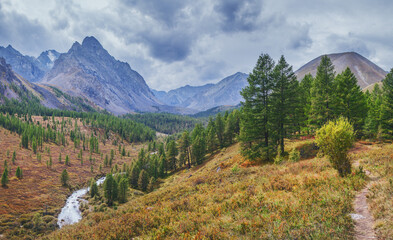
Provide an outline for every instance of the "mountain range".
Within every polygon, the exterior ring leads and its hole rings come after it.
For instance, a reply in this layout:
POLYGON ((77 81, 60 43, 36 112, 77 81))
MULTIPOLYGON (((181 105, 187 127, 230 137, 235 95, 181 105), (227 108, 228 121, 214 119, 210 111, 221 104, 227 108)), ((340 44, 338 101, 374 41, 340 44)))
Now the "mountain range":
POLYGON ((0 57, 3 57, 7 63, 11 65, 13 70, 27 80, 31 82, 38 82, 44 77, 45 73, 49 71, 60 54, 54 50, 49 50, 41 53, 39 57, 37 58, 21 54, 20 52, 15 49, 10 45, 6 47, 0 47, 0 57))
MULTIPOLYGON (((78 98, 95 109, 104 109, 117 115, 133 112, 165 112, 181 114, 193 114, 204 111, 215 112, 221 106, 228 108, 239 105, 242 99, 240 92, 247 84, 247 74, 238 72, 221 80, 215 84, 211 83, 201 86, 191 86, 187 85, 167 92, 150 89, 141 75, 130 67, 128 63, 117 60, 106 51, 95 37, 86 37, 81 43, 75 42, 66 53, 60 53, 54 50, 43 51, 37 58, 22 54, 10 45, 6 47, 0 47, 0 57, 4 58, 7 63, 11 65, 15 75, 27 89, 32 89, 46 106, 54 108, 74 108, 73 103, 59 100, 55 93, 61 92, 65 96, 73 99, 78 98)), ((346 67, 350 68, 357 78, 359 85, 363 88, 380 81, 387 75, 385 71, 364 57, 354 52, 345 52, 326 55, 331 59, 337 73, 341 73, 346 67)), ((321 57, 321 55, 298 69, 295 73, 300 81, 308 72, 315 76, 321 57)))
POLYGON ((78 111, 89 111, 94 109, 99 110, 93 102, 89 102, 85 99, 78 97, 72 97, 62 92, 57 88, 40 85, 28 81, 12 70, 11 65, 7 64, 4 58, 0 57, 0 104, 7 100, 15 99, 21 101, 31 101, 49 108, 78 111))
POLYGON ((189 85, 166 92, 160 91, 153 91, 157 98, 162 102, 168 105, 194 109, 200 111, 204 111, 219 106, 227 105, 234 106, 240 103, 242 99, 240 92, 248 83, 247 80, 248 74, 238 72, 223 79, 215 84, 208 84, 201 86, 189 86, 189 85))
POLYGON ((143 112, 174 111, 173 107, 168 107, 159 103, 141 75, 137 72, 131 69, 128 63, 119 61, 110 55, 94 37, 86 37, 81 44, 77 42, 74 43, 67 53, 61 54, 50 71, 44 77, 41 81, 42 84, 50 85, 58 87, 62 90, 71 95, 85 97, 99 106, 115 114, 123 114, 136 111, 143 112))

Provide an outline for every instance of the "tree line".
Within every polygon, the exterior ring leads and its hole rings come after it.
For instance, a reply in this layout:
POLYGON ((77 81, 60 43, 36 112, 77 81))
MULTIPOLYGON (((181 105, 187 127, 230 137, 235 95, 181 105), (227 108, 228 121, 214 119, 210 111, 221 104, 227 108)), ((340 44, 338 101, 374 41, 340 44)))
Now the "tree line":
POLYGON ((242 154, 252 160, 272 161, 277 153, 283 154, 285 150, 285 138, 290 138, 295 136, 313 134, 328 121, 344 117, 353 125, 357 138, 393 138, 393 68, 382 82, 382 90, 377 83, 373 91, 364 93, 357 83, 355 76, 348 67, 341 73, 336 75, 333 64, 327 55, 322 57, 315 76, 308 74, 299 83, 291 67, 282 56, 277 63, 267 54, 261 54, 256 65, 246 81, 250 84, 241 91, 243 98, 241 114, 239 139, 242 145, 242 154))

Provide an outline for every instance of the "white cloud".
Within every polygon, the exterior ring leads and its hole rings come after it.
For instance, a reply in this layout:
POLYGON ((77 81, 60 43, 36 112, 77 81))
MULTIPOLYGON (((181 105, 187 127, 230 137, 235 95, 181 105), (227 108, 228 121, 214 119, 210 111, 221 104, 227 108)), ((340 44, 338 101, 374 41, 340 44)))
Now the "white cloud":
POLYGON ((260 53, 267 53, 277 60, 282 53, 295 69, 319 55, 341 51, 357 51, 372 60, 386 70, 393 66, 392 51, 393 30, 389 26, 393 19, 392 13, 393 5, 392 1, 355 1, 319 1, 305 0, 299 1, 249 0, 241 2, 229 0, 173 1, 165 2, 161 1, 125 0, 108 1, 102 0, 79 1, 23 0, 5 0, 0 3, 0 46, 11 44, 22 53, 37 56, 44 50, 53 49, 63 52, 67 51, 74 41, 81 41, 85 36, 94 35, 111 54, 120 60, 129 62, 132 68, 141 73, 151 88, 167 90, 187 84, 198 85, 219 80, 238 71, 251 72, 260 53))

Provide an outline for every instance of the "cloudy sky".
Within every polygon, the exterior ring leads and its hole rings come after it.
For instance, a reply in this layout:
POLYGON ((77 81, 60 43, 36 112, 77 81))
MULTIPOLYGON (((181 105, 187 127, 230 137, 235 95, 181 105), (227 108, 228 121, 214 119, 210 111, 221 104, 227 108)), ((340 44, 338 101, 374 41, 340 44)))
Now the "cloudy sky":
POLYGON ((0 0, 0 46, 6 46, 10 44, 25 55, 38 56, 43 50, 54 49, 60 52, 66 52, 75 41, 81 42, 85 36, 95 36, 114 58, 127 62, 144 77, 150 87, 161 90, 168 90, 188 84, 199 85, 217 81, 238 71, 250 73, 260 53, 267 53, 277 60, 283 54, 295 70, 319 55, 336 52, 356 51, 386 70, 393 68, 393 0, 332 0, 328 1, 300 0, 277 1, 273 0, 143 0, 28 0, 0 0))

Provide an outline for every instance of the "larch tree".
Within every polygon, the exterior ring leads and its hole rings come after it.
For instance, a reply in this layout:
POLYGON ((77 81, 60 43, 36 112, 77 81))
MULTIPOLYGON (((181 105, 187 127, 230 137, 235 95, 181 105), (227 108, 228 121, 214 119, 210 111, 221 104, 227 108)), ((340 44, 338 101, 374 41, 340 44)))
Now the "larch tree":
POLYGON ((272 148, 271 127, 271 116, 272 112, 271 108, 270 95, 274 85, 273 76, 274 62, 268 54, 261 54, 258 59, 257 64, 247 78, 248 85, 240 92, 244 99, 242 103, 242 110, 240 132, 240 140, 242 144, 241 153, 251 160, 263 160, 267 161, 272 160, 273 154, 272 148))
POLYGON ((389 138, 389 139, 393 137, 393 67, 389 73, 388 73, 383 81, 382 89, 383 89, 382 99, 381 120, 381 126, 382 136, 385 138, 389 138))
POLYGON ((216 132, 215 123, 212 118, 210 116, 206 131, 207 133, 206 139, 207 151, 211 153, 217 149, 217 137, 216 132))
POLYGON ((382 89, 381 89, 379 84, 375 84, 371 93, 367 91, 366 93, 368 109, 367 117, 365 121, 364 130, 365 133, 367 137, 377 137, 380 129, 381 123, 381 112, 383 99, 382 94, 382 89))
POLYGON ((298 119, 295 118, 295 113, 298 108, 299 97, 298 92, 298 83, 295 75, 293 71, 291 66, 285 60, 284 56, 281 57, 274 69, 273 72, 274 85, 272 91, 271 96, 272 114, 271 118, 272 122, 273 136, 276 142, 278 143, 280 151, 280 155, 284 153, 284 138, 288 136, 292 132, 293 132, 298 119))
POLYGON ((61 182, 63 186, 67 186, 68 185, 69 177, 68 173, 66 169, 65 168, 62 172, 61 176, 60 177, 61 182))
POLYGON ((335 116, 342 116, 349 120, 353 125, 355 131, 360 130, 363 126, 367 113, 367 104, 365 96, 357 82, 357 80, 355 76, 348 67, 341 73, 336 76, 334 85, 335 87, 334 95, 335 97, 335 116))
POLYGON ((139 190, 144 191, 146 191, 148 184, 149 179, 148 176, 147 172, 144 170, 142 170, 139 175, 138 184, 138 186, 139 190))
POLYGON ((118 198, 120 203, 124 203, 127 202, 128 188, 129 188, 127 179, 123 177, 122 177, 119 182, 119 196, 118 198))
POLYGON ((309 118, 311 110, 311 88, 313 84, 314 79, 311 74, 306 74, 301 82, 300 82, 299 86, 300 94, 299 92, 300 97, 301 105, 303 108, 302 123, 301 125, 305 131, 309 134, 309 127, 308 129, 309 122, 309 118))
POLYGON ((91 179, 90 190, 90 197, 93 198, 94 196, 98 196, 99 194, 98 190, 98 186, 95 180, 93 179, 91 179))
POLYGON ((181 137, 179 141, 179 161, 181 165, 189 164, 188 165, 189 169, 191 167, 190 150, 191 140, 189 134, 189 133, 187 130, 183 132, 181 137))
POLYGON ((192 149, 191 154, 192 152, 192 158, 194 165, 201 164, 203 160, 206 153, 206 148, 205 131, 202 125, 203 124, 196 124, 196 125, 191 135, 192 141, 192 149))
POLYGON ((221 113, 218 113, 216 117, 215 124, 217 137, 219 146, 222 147, 224 146, 224 136, 225 124, 222 116, 221 113))
POLYGON ((2 175, 1 179, 1 183, 2 187, 6 187, 9 181, 8 176, 8 169, 6 166, 5 168, 2 175))
POLYGON ((106 178, 104 182, 104 195, 107 201, 108 206, 112 206, 115 200, 116 201, 117 199, 118 187, 116 182, 111 173, 110 173, 106 175, 106 178))
POLYGON ((168 161, 168 166, 170 170, 175 170, 176 172, 177 166, 177 158, 176 158, 178 154, 178 150, 176 144, 177 143, 173 140, 171 140, 167 145, 167 153, 166 153, 168 161))
POLYGON ((334 67, 329 57, 325 55, 321 59, 320 64, 317 69, 317 71, 311 90, 311 102, 310 121, 313 126, 317 128, 321 127, 325 123, 329 120, 334 119, 334 78, 335 76, 334 67))

